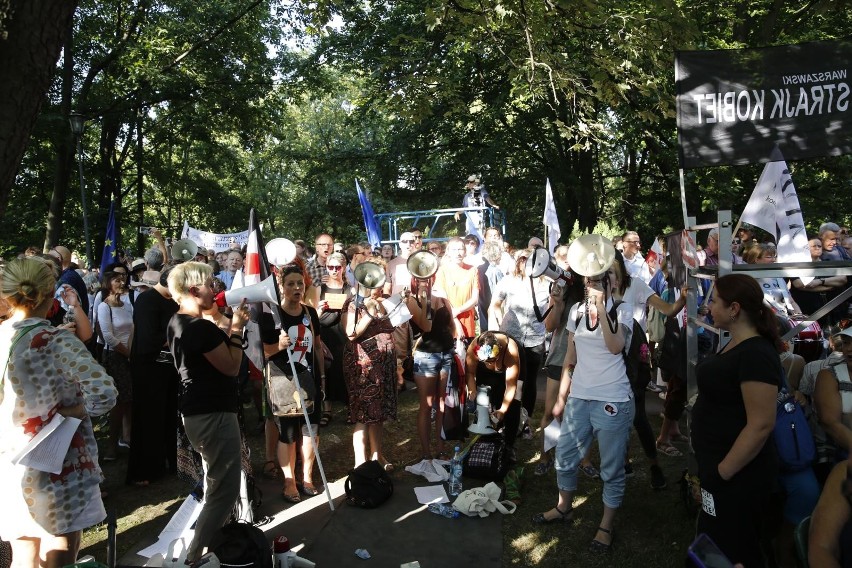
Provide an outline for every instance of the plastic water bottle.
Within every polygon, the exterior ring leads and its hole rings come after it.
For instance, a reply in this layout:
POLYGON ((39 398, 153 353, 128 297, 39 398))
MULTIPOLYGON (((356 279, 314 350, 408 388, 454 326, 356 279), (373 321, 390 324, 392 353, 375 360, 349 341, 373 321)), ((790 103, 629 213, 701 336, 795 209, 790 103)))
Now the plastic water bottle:
POLYGON ((462 459, 460 455, 460 446, 455 446, 454 456, 450 465, 450 476, 448 482, 448 491, 449 495, 454 497, 459 495, 462 491, 462 459))
POLYGON ((458 518, 460 515, 459 511, 455 510, 451 505, 445 503, 441 503, 437 504, 433 503, 433 504, 428 505, 428 510, 433 513, 443 516, 447 518, 458 518))

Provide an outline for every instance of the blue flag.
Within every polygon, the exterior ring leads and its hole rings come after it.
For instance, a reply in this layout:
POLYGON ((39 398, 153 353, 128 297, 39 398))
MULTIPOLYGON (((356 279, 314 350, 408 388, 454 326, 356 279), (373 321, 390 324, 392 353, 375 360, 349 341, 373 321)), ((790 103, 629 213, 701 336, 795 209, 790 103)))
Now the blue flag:
POLYGON ((118 241, 118 237, 115 220, 115 200, 113 200, 110 205, 108 221, 105 236, 103 252, 101 257, 100 274, 103 275, 107 266, 115 261, 117 256, 118 241))
POLYGON ((355 182, 362 213, 364 219, 368 242, 375 248, 379 246, 381 241, 381 232, 377 223, 375 214, 368 197, 361 187, 356 178, 355 182))

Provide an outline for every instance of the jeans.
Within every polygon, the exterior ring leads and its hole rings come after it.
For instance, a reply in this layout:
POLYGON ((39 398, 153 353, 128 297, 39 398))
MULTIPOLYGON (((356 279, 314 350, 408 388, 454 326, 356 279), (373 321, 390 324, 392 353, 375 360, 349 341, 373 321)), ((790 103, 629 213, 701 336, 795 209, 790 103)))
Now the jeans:
POLYGON ((561 491, 575 491, 577 487, 577 470, 581 460, 589 448, 594 438, 598 440, 601 461, 600 466, 600 475, 604 483, 603 492, 603 504, 611 508, 618 508, 622 503, 625 487, 624 461, 635 409, 633 400, 625 402, 608 402, 580 399, 569 397, 564 411, 560 434, 555 453, 555 467, 557 474, 557 485, 561 491))

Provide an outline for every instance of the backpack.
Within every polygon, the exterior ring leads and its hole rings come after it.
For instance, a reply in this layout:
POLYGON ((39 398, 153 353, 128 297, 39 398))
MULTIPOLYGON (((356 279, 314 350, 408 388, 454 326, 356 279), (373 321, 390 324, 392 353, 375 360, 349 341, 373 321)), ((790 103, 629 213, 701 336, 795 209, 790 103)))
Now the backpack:
MULTIPOLYGON (((649 349, 646 336, 639 322, 633 317, 629 344, 625 343, 622 353, 626 369, 626 374, 633 389, 644 389, 651 379, 651 375, 649 355, 649 349)), ((624 301, 614 300, 612 308, 608 312, 609 318, 617 324, 617 309, 624 301)), ((579 327, 581 315, 574 324, 579 327)))
POLYGON ((273 568, 273 557, 270 545, 261 529, 251 524, 238 522, 230 522, 221 528, 214 536, 208 549, 216 555, 222 567, 246 567, 273 568))
POLYGON ((816 458, 816 446, 803 409, 796 400, 783 389, 778 393, 776 412, 776 420, 773 435, 781 468, 785 472, 796 472, 808 468, 816 458))
POLYGON ((350 471, 345 483, 345 490, 348 503, 365 508, 376 508, 393 495, 393 483, 391 478, 378 461, 374 460, 363 463, 350 471))

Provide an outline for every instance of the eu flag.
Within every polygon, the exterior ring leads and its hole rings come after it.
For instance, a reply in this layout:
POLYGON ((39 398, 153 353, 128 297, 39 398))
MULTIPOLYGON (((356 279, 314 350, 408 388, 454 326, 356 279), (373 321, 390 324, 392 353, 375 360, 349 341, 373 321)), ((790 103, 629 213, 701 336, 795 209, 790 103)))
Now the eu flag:
POLYGON ((116 261, 118 244, 118 237, 115 220, 115 200, 113 200, 110 205, 108 221, 105 235, 103 252, 101 257, 100 274, 103 275, 107 266, 116 261))
POLYGON ((376 217, 368 197, 361 187, 356 178, 355 182, 367 234, 367 239, 371 246, 375 248, 379 246, 381 241, 381 232, 376 221, 376 217))

